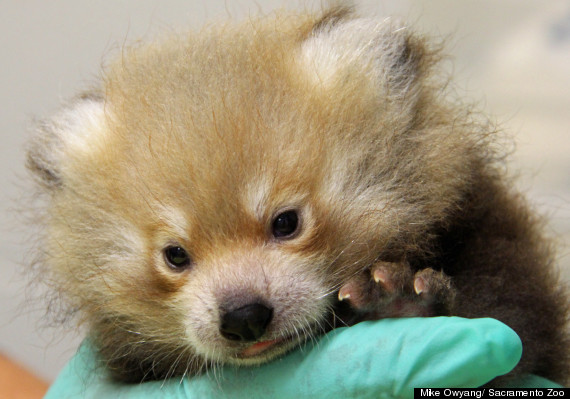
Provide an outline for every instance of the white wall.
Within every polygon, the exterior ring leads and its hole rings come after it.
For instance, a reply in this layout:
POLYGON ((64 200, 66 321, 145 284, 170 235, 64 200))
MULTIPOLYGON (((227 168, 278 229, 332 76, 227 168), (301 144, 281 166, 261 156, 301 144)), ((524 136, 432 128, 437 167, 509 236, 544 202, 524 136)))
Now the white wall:
MULTIPOLYGON (((208 20, 224 18, 229 14, 239 18, 258 11, 256 1, 216 0, 128 0, 108 2, 49 1, 3 1, 0 14, 0 256, 0 349, 30 367, 43 377, 51 381, 80 341, 76 334, 63 334, 64 328, 46 329, 41 302, 31 302, 26 299, 26 283, 20 273, 27 268, 21 261, 26 254, 26 233, 12 211, 19 206, 23 192, 29 187, 23 167, 23 144, 32 118, 48 115, 56 109, 61 100, 69 97, 95 78, 106 54, 128 42, 168 29, 182 30, 199 26, 208 20)), ((563 246, 560 263, 568 276, 570 272, 568 249, 570 238, 570 66, 570 5, 567 1, 489 0, 484 1, 428 0, 417 1, 388 0, 384 1, 357 1, 366 13, 373 12, 380 16, 395 14, 405 17, 432 34, 446 36, 451 34, 448 51, 454 58, 454 72, 466 95, 481 102, 481 106, 493 113, 520 142, 512 169, 521 171, 521 186, 541 209, 552 216, 550 229, 559 236, 563 246)), ((264 12, 284 4, 297 8, 306 2, 265 1, 260 3, 264 12)), ((36 288, 27 291, 38 297, 36 288)))

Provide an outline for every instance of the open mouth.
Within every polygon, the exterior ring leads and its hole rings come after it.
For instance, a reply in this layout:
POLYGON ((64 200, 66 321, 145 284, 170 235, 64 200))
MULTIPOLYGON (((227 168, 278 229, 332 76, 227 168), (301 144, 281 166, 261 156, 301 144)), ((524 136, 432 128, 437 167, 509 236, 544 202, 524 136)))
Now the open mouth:
POLYGON ((303 329, 304 332, 312 331, 312 333, 299 333, 268 340, 256 342, 253 343, 234 355, 237 358, 245 360, 251 359, 253 361, 259 360, 278 355, 288 351, 300 345, 311 335, 317 336, 325 333, 333 329, 337 326, 345 326, 350 325, 347 321, 349 317, 343 317, 342 306, 346 306, 346 304, 341 303, 339 308, 329 312, 326 316, 326 321, 317 327, 313 325, 303 329))
MULTIPOLYGON (((307 337, 303 335, 298 336, 291 335, 287 336, 265 341, 256 342, 247 347, 237 354, 237 357, 243 359, 254 359, 259 356, 260 357, 269 353, 274 349, 280 350, 284 352, 302 343, 307 337)), ((346 305, 341 303, 339 308, 335 308, 335 311, 331 312, 327 315, 328 322, 324 325, 328 327, 319 329, 321 334, 323 334, 338 326, 347 326, 355 323, 350 323, 350 318, 345 316, 342 307, 346 305)))
POLYGON ((253 344, 245 349, 240 353, 240 357, 246 358, 253 357, 257 356, 269 350, 274 347, 278 346, 281 343, 287 340, 286 338, 277 338, 277 339, 258 342, 253 344))
POLYGON ((263 358, 270 354, 275 355, 286 352, 292 348, 297 346, 307 338, 302 335, 298 336, 290 335, 292 336, 280 337, 275 339, 257 342, 252 344, 241 351, 237 356, 238 357, 245 360, 250 359, 263 358))

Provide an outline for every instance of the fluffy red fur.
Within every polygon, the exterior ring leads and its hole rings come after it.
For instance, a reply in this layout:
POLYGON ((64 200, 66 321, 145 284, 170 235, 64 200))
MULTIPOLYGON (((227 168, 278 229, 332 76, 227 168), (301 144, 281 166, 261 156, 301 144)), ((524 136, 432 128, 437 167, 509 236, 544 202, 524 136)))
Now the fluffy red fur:
POLYGON ((549 242, 543 238, 538 219, 501 173, 502 154, 496 150, 494 128, 444 92, 448 83, 437 78, 437 51, 423 38, 395 22, 360 18, 345 9, 334 9, 320 16, 280 14, 243 23, 209 27, 199 32, 123 50, 122 57, 106 69, 100 87, 76 99, 50 120, 43 123, 29 146, 28 163, 48 201, 40 220, 45 227, 39 262, 43 279, 50 280, 88 329, 107 366, 118 379, 135 381, 196 372, 220 363, 253 364, 268 361, 338 323, 391 315, 380 300, 348 308, 337 300, 339 289, 352 281, 353 297, 370 293, 380 297, 390 284, 379 287, 371 277, 380 261, 392 269, 381 278, 399 282, 394 295, 414 302, 437 275, 442 287, 428 313, 497 318, 513 328, 523 340, 524 355, 514 374, 532 372, 562 383, 568 378, 567 297, 556 276, 549 242), (221 320, 243 308, 266 311, 266 323, 241 335, 226 331, 221 320), (292 211, 298 220, 285 218, 292 211))

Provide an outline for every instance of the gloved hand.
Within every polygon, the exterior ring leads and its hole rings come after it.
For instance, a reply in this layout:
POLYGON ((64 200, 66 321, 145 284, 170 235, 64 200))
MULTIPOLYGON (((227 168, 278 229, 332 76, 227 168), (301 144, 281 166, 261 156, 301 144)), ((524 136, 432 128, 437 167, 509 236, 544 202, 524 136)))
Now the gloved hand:
POLYGON ((84 343, 78 352, 62 372, 47 394, 45 399, 82 398, 164 398, 168 399, 181 398, 321 398, 332 397, 355 398, 412 398, 414 387, 478 387, 498 376, 509 372, 519 361, 522 351, 521 341, 513 330, 495 319, 466 319, 454 317, 389 319, 360 323, 352 327, 335 329, 319 339, 316 343, 310 343, 279 359, 259 367, 247 367, 239 368, 227 366, 204 375, 128 385, 110 381, 103 370, 95 368, 96 356, 88 343, 84 343))

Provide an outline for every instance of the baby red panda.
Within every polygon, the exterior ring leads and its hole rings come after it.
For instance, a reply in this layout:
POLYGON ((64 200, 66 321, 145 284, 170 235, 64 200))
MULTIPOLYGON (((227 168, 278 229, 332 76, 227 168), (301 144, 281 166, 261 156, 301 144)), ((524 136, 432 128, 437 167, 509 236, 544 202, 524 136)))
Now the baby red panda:
POLYGON ((135 381, 198 373, 215 364, 253 365, 268 361, 333 328, 382 317, 449 315, 498 318, 521 336, 524 354, 513 375, 530 372, 564 383, 568 377, 569 339, 565 325, 569 308, 566 294, 557 281, 550 245, 542 236, 538 220, 502 173, 502 155, 495 144, 494 128, 446 93, 447 82, 438 78, 438 51, 425 39, 393 21, 362 18, 342 7, 317 15, 277 14, 237 24, 228 24, 127 49, 105 69, 100 86, 74 99, 58 115, 42 123, 28 148, 28 165, 48 203, 37 218, 45 226, 39 259, 42 276, 61 293, 69 310, 88 327, 90 337, 116 379, 135 381))

